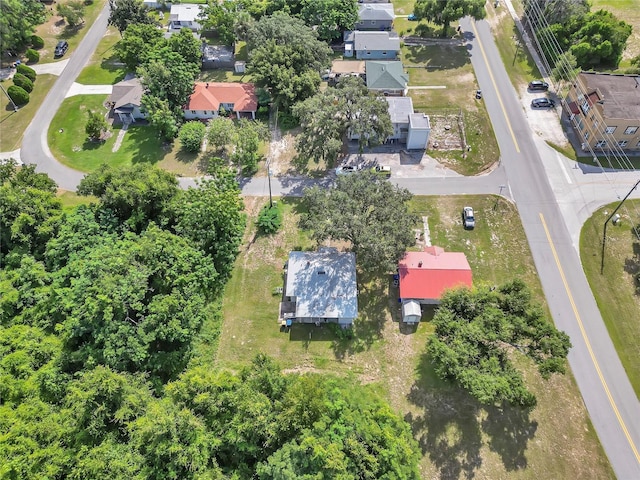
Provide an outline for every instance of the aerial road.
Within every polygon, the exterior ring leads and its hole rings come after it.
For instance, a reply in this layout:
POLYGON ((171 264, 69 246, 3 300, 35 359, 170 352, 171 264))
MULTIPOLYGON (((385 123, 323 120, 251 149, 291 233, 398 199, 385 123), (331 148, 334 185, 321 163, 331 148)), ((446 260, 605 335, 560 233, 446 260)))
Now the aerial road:
POLYGON ((569 362, 594 426, 618 479, 640 479, 640 404, 630 384, 609 336, 582 268, 580 260, 551 186, 540 155, 549 153, 537 149, 529 126, 522 110, 522 105, 513 88, 494 42, 488 23, 484 21, 475 22, 467 18, 461 22, 469 40, 471 60, 494 128, 513 199, 517 206, 528 240, 534 261, 556 326, 569 334, 573 345, 569 355, 569 362))

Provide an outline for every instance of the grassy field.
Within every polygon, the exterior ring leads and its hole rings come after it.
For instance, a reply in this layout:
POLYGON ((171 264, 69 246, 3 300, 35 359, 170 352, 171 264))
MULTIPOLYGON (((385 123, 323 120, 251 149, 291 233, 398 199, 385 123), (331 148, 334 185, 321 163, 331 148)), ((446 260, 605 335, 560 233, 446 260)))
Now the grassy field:
POLYGON ((451 168, 465 175, 473 175, 483 171, 499 159, 499 150, 484 103, 473 99, 473 93, 478 87, 466 47, 453 44, 436 45, 412 46, 403 45, 402 50, 402 57, 410 79, 409 85, 445 86, 445 89, 423 89, 409 90, 415 110, 432 115, 445 113, 463 114, 467 144, 472 148, 468 153, 461 150, 442 151, 430 148, 429 154, 451 168))
POLYGON ((123 65, 121 65, 114 51, 114 47, 120 39, 120 35, 115 27, 110 26, 89 61, 76 80, 78 83, 90 85, 113 84, 123 79, 126 73, 123 65))
MULTIPOLYGON (((214 364, 235 369, 247 364, 259 351, 276 358, 287 372, 329 372, 376 386, 386 394, 391 404, 411 425, 422 452, 421 478, 614 478, 594 432, 571 374, 543 381, 529 362, 518 359, 539 402, 532 413, 510 408, 502 409, 483 408, 459 389, 436 378, 423 350, 431 330, 430 312, 416 330, 399 328, 397 294, 388 278, 358 276, 359 316, 355 326, 356 340, 340 340, 326 327, 296 325, 287 333, 280 330, 277 321, 279 297, 272 292, 283 283, 283 266, 290 250, 313 248, 307 235, 297 229, 296 220, 301 212, 299 199, 278 199, 285 212, 284 229, 274 236, 257 235, 254 224, 257 213, 267 200, 263 198, 245 198, 250 224, 232 278, 227 286, 223 303, 223 326, 214 364)), ((541 289, 519 218, 514 207, 504 199, 489 196, 475 197, 422 197, 414 199, 413 208, 419 215, 427 215, 433 243, 446 248, 465 252, 474 271, 474 282, 499 283, 518 276, 529 284, 539 301, 543 301, 541 289), (473 231, 462 230, 459 209, 468 202, 476 208, 477 226, 473 231)))
POLYGON ((181 149, 178 140, 172 145, 164 145, 153 129, 147 126, 130 126, 124 137, 121 147, 114 153, 112 149, 120 128, 114 128, 112 136, 103 142, 91 142, 86 139, 85 128, 88 110, 98 111, 104 114, 108 110, 102 105, 107 97, 103 95, 78 95, 65 100, 53 120, 48 135, 49 147, 56 158, 63 163, 78 170, 88 172, 95 171, 103 162, 115 166, 127 166, 137 163, 151 164, 180 175, 191 176, 200 173, 201 162, 207 161, 198 155, 186 153, 181 149), (63 132, 58 131, 62 128, 63 132))
MULTIPOLYGON (((19 108, 18 113, 14 111, 6 95, 0 91, 0 151, 12 151, 20 147, 24 132, 32 120, 40 105, 57 79, 55 75, 44 74, 38 75, 34 84, 34 89, 30 94, 30 102, 26 105, 19 108)), ((14 83, 10 80, 2 82, 2 86, 6 89, 14 83)))
POLYGON ((53 55, 55 46, 59 40, 67 40, 69 44, 69 49, 63 58, 68 58, 80 43, 106 3, 106 0, 94 0, 93 4, 85 6, 84 24, 77 28, 71 28, 67 27, 63 19, 55 14, 55 4, 48 8, 52 8, 52 14, 45 23, 39 26, 36 30, 36 34, 41 37, 45 42, 44 48, 40 50, 40 64, 54 61, 53 55))
POLYGON ((615 226, 610 223, 607 230, 607 237, 604 261, 604 273, 600 274, 603 224, 606 219, 605 212, 612 212, 617 203, 602 207, 586 222, 582 229, 580 243, 580 253, 584 270, 611 338, 637 396, 640 397, 640 346, 637 340, 640 336, 640 323, 638 319, 640 304, 640 242, 636 237, 632 228, 633 222, 637 217, 637 211, 640 206, 640 200, 628 200, 619 212, 623 218, 620 226, 615 226))

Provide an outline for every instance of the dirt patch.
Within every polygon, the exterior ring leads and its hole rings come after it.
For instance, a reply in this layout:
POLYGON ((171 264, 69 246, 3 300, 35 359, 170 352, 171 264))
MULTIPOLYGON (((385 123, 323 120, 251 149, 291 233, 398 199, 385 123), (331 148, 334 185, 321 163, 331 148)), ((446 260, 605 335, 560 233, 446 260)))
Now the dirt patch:
POLYGON ((462 150, 464 142, 461 127, 462 122, 459 115, 448 114, 444 115, 432 115, 429 116, 431 127, 431 132, 429 138, 429 147, 438 150, 462 150))

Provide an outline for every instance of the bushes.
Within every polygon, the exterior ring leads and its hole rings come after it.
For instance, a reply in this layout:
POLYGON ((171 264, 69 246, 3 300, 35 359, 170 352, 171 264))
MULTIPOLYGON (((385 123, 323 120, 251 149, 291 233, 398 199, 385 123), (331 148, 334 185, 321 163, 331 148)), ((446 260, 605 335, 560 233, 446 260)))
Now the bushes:
POLYGON ((204 124, 197 121, 192 121, 184 124, 180 129, 179 134, 179 138, 182 144, 183 148, 189 152, 196 153, 200 150, 201 145, 205 135, 206 128, 204 124))
POLYGON ((260 231, 267 234, 276 233, 280 228, 282 224, 282 213, 275 203, 271 208, 268 204, 263 207, 260 212, 257 221, 257 225, 260 231))
POLYGON ((23 75, 33 82, 35 82, 36 77, 36 73, 35 70, 25 65, 22 64, 18 65, 15 72, 23 75))
POLYGON ((13 83, 17 86, 22 88, 28 93, 30 93, 33 89, 33 82, 28 78, 22 74, 15 74, 13 78, 13 83))
POLYGON ((29 95, 27 91, 21 87, 15 85, 11 85, 7 90, 7 92, 12 101, 17 105, 26 105, 29 101, 29 95))
POLYGON ((44 46, 44 40, 40 37, 36 35, 32 35, 30 39, 31 44, 32 48, 37 49, 43 48, 44 46))
POLYGON ((26 52, 26 56, 29 62, 32 63, 39 61, 40 57, 40 53, 33 49, 28 49, 26 52))

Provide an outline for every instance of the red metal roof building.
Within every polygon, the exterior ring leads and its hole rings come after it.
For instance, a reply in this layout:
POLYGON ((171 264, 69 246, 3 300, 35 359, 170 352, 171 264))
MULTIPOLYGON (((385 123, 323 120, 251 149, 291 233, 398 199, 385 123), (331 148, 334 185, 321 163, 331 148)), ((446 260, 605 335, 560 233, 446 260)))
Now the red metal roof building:
POLYGON ((422 303, 438 303, 444 291, 448 289, 463 286, 472 287, 472 271, 464 253, 458 252, 446 252, 442 247, 431 246, 420 252, 407 252, 404 257, 398 264, 400 300, 416 300, 422 303))

